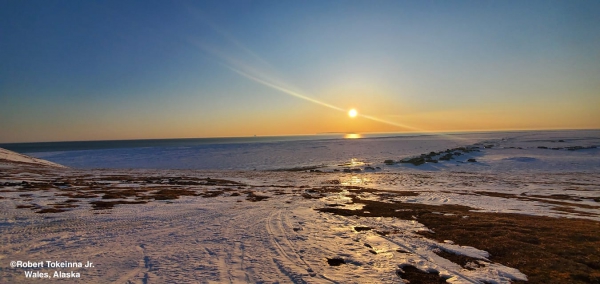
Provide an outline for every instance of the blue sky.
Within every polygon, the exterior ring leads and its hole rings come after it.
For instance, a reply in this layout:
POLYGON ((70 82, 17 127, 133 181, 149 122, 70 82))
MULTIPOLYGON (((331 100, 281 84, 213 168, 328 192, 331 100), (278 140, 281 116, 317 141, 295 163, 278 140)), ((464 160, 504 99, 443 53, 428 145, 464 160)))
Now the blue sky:
POLYGON ((582 128, 600 128, 600 16, 600 1, 142 1, 3 1, 0 10, 0 142, 124 139, 306 134, 325 132, 376 132, 582 128), (355 107, 361 115, 351 120, 344 112, 355 107))

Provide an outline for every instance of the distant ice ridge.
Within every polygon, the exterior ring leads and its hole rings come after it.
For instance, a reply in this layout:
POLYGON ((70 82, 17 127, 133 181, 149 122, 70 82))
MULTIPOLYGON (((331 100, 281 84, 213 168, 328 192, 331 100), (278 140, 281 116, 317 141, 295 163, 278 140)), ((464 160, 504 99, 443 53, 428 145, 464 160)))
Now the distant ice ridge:
POLYGON ((333 170, 340 165, 355 161, 360 165, 378 166, 384 171, 425 170, 478 171, 528 171, 532 170, 551 171, 587 171, 600 169, 600 157, 598 148, 592 148, 600 146, 600 130, 574 131, 534 131, 474 133, 447 135, 433 135, 348 139, 281 141, 254 143, 202 144, 183 147, 167 146, 50 152, 31 153, 33 156, 76 168, 194 169, 243 170, 271 170, 317 166, 323 166, 325 170, 333 170), (475 144, 481 145, 481 152, 438 163, 429 163, 415 167, 409 164, 402 164, 390 166, 383 164, 385 160, 398 160, 438 151, 475 144), (476 163, 467 162, 468 158, 476 159, 476 163))

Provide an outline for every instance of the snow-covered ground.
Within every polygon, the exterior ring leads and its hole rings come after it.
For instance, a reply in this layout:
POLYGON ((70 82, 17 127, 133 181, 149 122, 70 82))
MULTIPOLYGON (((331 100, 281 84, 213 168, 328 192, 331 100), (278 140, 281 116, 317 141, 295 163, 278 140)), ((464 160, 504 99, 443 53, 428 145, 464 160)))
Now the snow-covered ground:
POLYGON ((17 153, 1 148, 0 149, 0 169, 3 168, 10 167, 10 164, 15 163, 13 162, 44 166, 59 167, 64 167, 63 165, 57 164, 46 160, 40 159, 25 155, 17 153))
MULTIPOLYGON (((434 231, 422 223, 436 216, 457 221, 497 215, 554 219, 560 222, 584 220, 593 232, 600 224, 600 162, 597 132, 555 132, 549 133, 521 133, 517 136, 445 144, 416 149, 409 155, 392 155, 386 152, 380 156, 333 163, 315 170, 287 171, 65 169, 6 162, 0 173, 0 283, 31 283, 32 279, 24 277, 26 271, 49 273, 51 279, 56 271, 79 273, 79 278, 68 278, 67 283, 406 283, 408 268, 437 273, 449 283, 509 283, 530 278, 523 271, 500 262, 487 251, 460 243, 455 239, 436 240, 434 231), (417 165, 397 162, 403 159, 465 146, 475 147, 479 150, 455 155, 449 160, 438 160, 442 153, 429 156, 439 161, 417 165), (93 262, 95 266, 87 268, 11 268, 11 261, 93 262), (375 204, 390 204, 391 212, 369 212, 364 209, 375 204), (466 258, 466 263, 457 263, 449 254, 466 258), (384 156, 393 159, 393 163, 383 163, 384 156)), ((515 223, 515 230, 526 230, 515 223)))

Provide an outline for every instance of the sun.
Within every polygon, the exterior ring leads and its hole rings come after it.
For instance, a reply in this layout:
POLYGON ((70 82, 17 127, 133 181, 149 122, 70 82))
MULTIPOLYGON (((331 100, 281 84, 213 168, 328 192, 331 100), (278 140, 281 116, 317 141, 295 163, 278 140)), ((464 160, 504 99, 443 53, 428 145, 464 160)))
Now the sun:
POLYGON ((352 118, 356 117, 358 114, 357 110, 355 109, 350 109, 348 112, 348 116, 352 118))

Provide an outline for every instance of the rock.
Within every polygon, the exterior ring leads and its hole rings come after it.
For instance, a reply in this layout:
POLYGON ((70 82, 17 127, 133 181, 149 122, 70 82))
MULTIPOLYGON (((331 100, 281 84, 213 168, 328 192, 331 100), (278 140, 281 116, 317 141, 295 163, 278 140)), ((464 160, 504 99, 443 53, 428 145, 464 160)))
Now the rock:
POLYGON ((418 166, 425 163, 427 161, 422 157, 414 157, 416 158, 404 159, 400 162, 403 163, 410 163, 416 166, 418 166))
POLYGON ((335 258, 327 258, 327 261, 330 266, 339 266, 346 263, 342 258, 337 257, 335 258))
POLYGON ((396 163, 392 160, 386 160, 383 162, 387 165, 392 165, 396 163))
POLYGON ((372 166, 368 166, 364 168, 365 171, 370 170, 371 171, 375 171, 375 168, 371 167, 372 166))
POLYGON ((446 154, 439 158, 439 160, 443 160, 448 161, 451 159, 452 159, 452 154, 448 153, 449 154, 446 154))
POLYGON ((358 232, 364 231, 368 231, 373 229, 371 227, 363 226, 356 226, 355 225, 354 230, 358 232))
POLYGON ((466 161, 468 162, 477 162, 477 160, 473 158, 471 158, 466 161))

